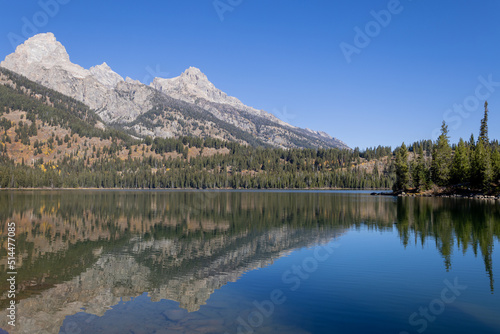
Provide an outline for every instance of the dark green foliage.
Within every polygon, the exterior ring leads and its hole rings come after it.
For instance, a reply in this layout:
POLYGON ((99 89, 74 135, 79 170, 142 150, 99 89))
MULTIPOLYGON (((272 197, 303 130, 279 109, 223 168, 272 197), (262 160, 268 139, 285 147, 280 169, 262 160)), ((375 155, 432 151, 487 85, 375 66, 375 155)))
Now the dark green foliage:
POLYGON ((0 128, 4 129, 2 130, 7 130, 11 128, 13 126, 11 122, 4 117, 0 119, 0 128))
MULTIPOLYGON (((102 130, 94 127, 100 119, 95 112, 83 104, 71 98, 35 83, 21 76, 3 68, 0 68, 0 73, 6 76, 16 84, 15 88, 10 86, 0 85, 0 110, 20 110, 28 112, 26 118, 32 122, 37 119, 48 125, 57 126, 68 129, 82 137, 98 137, 103 139, 116 138, 129 142, 133 139, 122 131, 113 129, 102 130), (45 101, 50 100, 50 104, 45 101)), ((26 136, 37 134, 36 124, 32 124, 29 128, 25 123, 26 131, 26 136)), ((6 124, 1 122, 0 126, 4 126, 6 124)), ((20 139, 23 140, 21 136, 25 133, 20 134, 20 139)))
POLYGON ((412 175, 413 184, 415 188, 419 191, 423 191, 427 189, 429 185, 430 180, 429 179, 429 169, 426 164, 425 155, 423 148, 423 146, 419 146, 418 148, 416 161, 413 162, 412 175))
POLYGON ((414 142, 411 146, 408 147, 410 152, 414 152, 415 153, 419 151, 419 149, 421 149, 425 152, 432 152, 432 149, 434 145, 432 141, 433 140, 422 140, 418 142, 414 142))
POLYGON ((432 156, 432 178, 435 183, 441 186, 448 184, 450 177, 450 170, 452 155, 452 150, 449 144, 448 128, 445 122, 443 121, 441 129, 441 134, 438 139, 436 144, 433 149, 432 156))
POLYGON ((486 101, 484 105, 485 110, 483 119, 481 120, 480 133, 478 140, 483 142, 483 144, 489 143, 488 132, 488 126, 487 121, 488 123, 488 111, 489 113, 488 106, 488 102, 486 101))
POLYGON ((451 179, 452 183, 459 184, 466 182, 470 176, 470 162, 469 158, 470 152, 462 138, 461 138, 455 150, 452 163, 451 170, 451 179))
POLYGON ((493 178, 493 173, 490 155, 490 146, 485 146, 482 140, 479 140, 476 146, 473 154, 472 163, 472 182, 474 186, 482 188, 489 189, 491 182, 493 178))
POLYGON ((410 186, 410 177, 408 155, 408 151, 406 145, 403 143, 400 148, 396 149, 395 155, 396 155, 395 167, 396 169, 396 181, 394 185, 394 190, 398 191, 399 190, 406 191, 410 186))
POLYGON ((422 141, 414 144, 409 148, 409 152, 418 150, 415 158, 410 163, 410 179, 407 178, 406 164, 403 163, 405 155, 405 146, 396 149, 396 170, 397 178, 394 189, 399 191, 407 189, 411 185, 419 191, 429 188, 431 181, 440 186, 460 188, 469 191, 498 193, 498 188, 500 184, 500 147, 497 140, 489 141, 488 136, 488 105, 486 101, 484 117, 481 121, 480 132, 477 143, 472 134, 468 143, 461 139, 457 145, 450 146, 448 140, 448 129, 443 121, 442 132, 435 144, 429 145, 429 141, 422 141), (427 155, 424 150, 432 151, 432 160, 430 169, 425 158, 427 155))
MULTIPOLYGON (((174 149, 183 156, 175 159, 158 159, 147 155, 143 159, 131 158, 124 160, 108 154, 112 149, 96 150, 97 160, 89 166, 85 158, 80 159, 65 157, 54 163, 58 168, 48 168, 46 163, 43 169, 40 161, 31 166, 20 166, 3 156, 0 166, 0 187, 83 187, 112 188, 195 188, 203 189, 210 188, 277 189, 324 188, 391 188, 394 179, 391 170, 373 173, 369 173, 364 169, 352 166, 359 157, 349 150, 329 149, 296 149, 288 150, 265 148, 255 148, 241 145, 231 142, 221 142, 214 140, 199 141, 195 138, 183 138, 169 140, 170 150, 174 149), (229 154, 219 154, 209 157, 196 156, 186 160, 189 145, 193 146, 228 148, 229 154)), ((165 140, 155 140, 151 144, 162 144, 165 140)), ((156 146, 158 150, 167 148, 156 146)))
POLYGON ((491 156, 491 159, 493 171, 493 181, 499 183, 500 181, 500 151, 497 146, 496 148, 493 148, 493 152, 491 156))
MULTIPOLYGON (((390 146, 384 147, 379 145, 379 146, 371 148, 367 148, 364 152, 360 152, 359 155, 361 158, 365 158, 368 161, 375 159, 380 159, 380 158, 392 155, 392 150, 390 146)), ((355 150, 359 151, 359 148, 355 148, 355 150)))

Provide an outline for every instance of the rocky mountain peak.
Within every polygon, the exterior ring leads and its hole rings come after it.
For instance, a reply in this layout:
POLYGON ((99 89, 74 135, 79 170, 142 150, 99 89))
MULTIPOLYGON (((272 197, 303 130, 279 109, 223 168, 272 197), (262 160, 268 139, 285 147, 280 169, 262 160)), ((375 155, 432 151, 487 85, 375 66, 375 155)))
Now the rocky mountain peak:
POLYGON ((101 69, 99 70, 107 71, 111 71, 111 69, 109 65, 105 62, 104 61, 101 65, 97 65, 91 68, 101 69))
POLYGON ((57 41, 53 33, 48 33, 43 33, 33 36, 17 47, 15 52, 7 56, 4 61, 0 63, 1 66, 29 77, 27 74, 38 70, 41 68, 50 69, 58 67, 70 72, 76 77, 82 78, 88 75, 88 71, 75 64, 71 63, 70 59, 65 47, 61 43, 57 41))
POLYGON ((123 77, 122 77, 111 69, 105 61, 103 64, 92 67, 89 70, 92 75, 101 83, 106 86, 110 88, 116 87, 118 83, 124 81, 123 77))
POLYGON ((213 83, 209 81, 206 75, 199 69, 195 67, 190 67, 177 77, 168 79, 162 78, 155 78, 151 84, 152 87, 166 94, 193 104, 199 97, 207 101, 216 103, 225 104, 242 108, 248 108, 240 101, 237 98, 229 96, 224 92, 216 88, 213 83))
POLYGON ((24 58, 24 61, 29 64, 34 63, 42 63, 45 65, 54 65, 63 62, 69 62, 69 56, 64 46, 56 40, 55 36, 51 33, 44 33, 33 36, 17 47, 15 53, 7 57, 5 61, 6 63, 14 55, 24 58))
POLYGON ((200 81, 204 81, 208 82, 208 79, 206 75, 199 69, 195 67, 190 67, 184 71, 180 76, 179 78, 182 79, 195 83, 200 81))
POLYGON ((203 91, 202 95, 207 95, 214 91, 218 90, 208 79, 206 75, 198 68, 194 67, 189 67, 179 76, 174 78, 166 79, 159 78, 155 78, 155 80, 165 83, 168 83, 169 86, 176 87, 176 89, 189 90, 196 95, 203 91))

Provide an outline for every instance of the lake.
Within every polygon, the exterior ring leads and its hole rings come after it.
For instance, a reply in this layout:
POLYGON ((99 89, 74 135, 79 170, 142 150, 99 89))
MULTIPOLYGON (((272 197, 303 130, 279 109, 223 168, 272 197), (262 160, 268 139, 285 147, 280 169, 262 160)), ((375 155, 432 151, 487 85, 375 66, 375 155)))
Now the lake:
POLYGON ((0 191, 0 217, 2 231, 0 327, 10 333, 145 333, 500 333, 499 265, 500 210, 498 202, 448 198, 400 198, 384 196, 370 196, 368 192, 322 191, 261 192, 257 191, 0 191), (16 224, 16 328, 8 325, 7 225, 10 221, 16 224))

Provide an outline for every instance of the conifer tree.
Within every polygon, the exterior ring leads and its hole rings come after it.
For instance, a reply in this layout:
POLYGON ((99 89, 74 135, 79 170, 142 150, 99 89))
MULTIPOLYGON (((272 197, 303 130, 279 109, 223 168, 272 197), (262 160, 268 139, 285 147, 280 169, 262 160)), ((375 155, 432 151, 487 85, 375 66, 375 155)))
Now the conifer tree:
POLYGON ((394 190, 397 191, 401 190, 404 191, 408 189, 410 184, 410 175, 408 161, 408 151, 406 146, 404 142, 398 150, 397 148, 395 165, 396 169, 396 182, 394 186, 394 190))
POLYGON ((478 187, 485 189, 489 189, 494 176, 494 172, 492 167, 491 150, 488 135, 488 102, 486 101, 484 105, 485 110, 483 119, 481 120, 480 133, 477 144, 474 151, 472 168, 473 178, 473 183, 478 187))
POLYGON ((469 155, 468 150, 464 141, 461 137, 460 140, 456 148, 451 168, 451 178, 454 183, 463 183, 469 179, 470 171, 470 166, 469 155))
POLYGON ((476 144, 475 139, 473 134, 471 134, 471 136, 468 143, 467 143, 469 147, 469 149, 473 149, 472 150, 474 149, 476 144))
POLYGON ((488 102, 486 101, 484 105, 485 110, 483 119, 481 120, 480 133, 478 140, 481 141, 483 141, 483 144, 487 144, 489 143, 488 132, 488 123, 487 125, 488 119, 488 111, 489 113, 488 106, 488 102))
POLYGON ((473 184, 477 187, 485 189, 489 189, 491 181, 493 177, 492 165, 490 155, 490 150, 489 146, 485 146, 483 140, 479 140, 477 144, 473 154, 472 165, 472 178, 473 184))
POLYGON ((491 159, 493 171, 493 181, 498 182, 500 181, 500 153, 499 148, 495 148, 491 156, 491 159))
POLYGON ((415 187, 420 191, 424 190, 427 186, 428 181, 428 177, 427 168, 425 164, 425 156, 422 145, 420 145, 417 150, 417 156, 415 164, 414 162, 413 175, 413 182, 415 187))
POLYGON ((450 168, 452 156, 452 150, 449 144, 448 127, 444 120, 441 129, 441 134, 438 139, 433 149, 432 158, 432 167, 431 165, 433 181, 440 186, 447 186, 450 176, 450 168))

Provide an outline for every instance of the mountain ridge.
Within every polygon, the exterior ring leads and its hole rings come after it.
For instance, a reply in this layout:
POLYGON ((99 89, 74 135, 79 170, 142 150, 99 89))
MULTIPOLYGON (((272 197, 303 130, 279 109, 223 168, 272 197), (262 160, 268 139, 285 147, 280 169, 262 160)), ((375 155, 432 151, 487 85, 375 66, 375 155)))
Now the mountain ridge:
MULTIPOLYGON (((140 136, 149 135, 153 137, 173 137, 187 135, 205 138, 210 137, 250 144, 242 136, 235 133, 236 128, 254 137, 263 145, 285 148, 302 147, 326 147, 349 148, 345 143, 322 132, 295 127, 279 119, 270 113, 247 106, 235 97, 229 96, 215 86, 199 68, 191 67, 175 78, 154 78, 149 86, 130 78, 124 79, 105 62, 87 69, 71 62, 65 47, 59 42, 52 33, 37 34, 17 47, 15 52, 7 56, 0 66, 22 75, 29 79, 77 100, 87 105, 97 113, 105 123, 120 126, 127 130, 133 130, 140 136), (175 107, 169 106, 157 115, 154 123, 136 124, 140 116, 158 108, 158 94, 188 103, 184 108, 197 110, 188 117, 175 107), (204 121, 203 112, 216 117, 205 126, 200 127, 199 123, 204 121), (136 128, 131 128, 126 125, 135 122, 136 128)), ((179 105, 176 101, 171 105, 179 105)))

